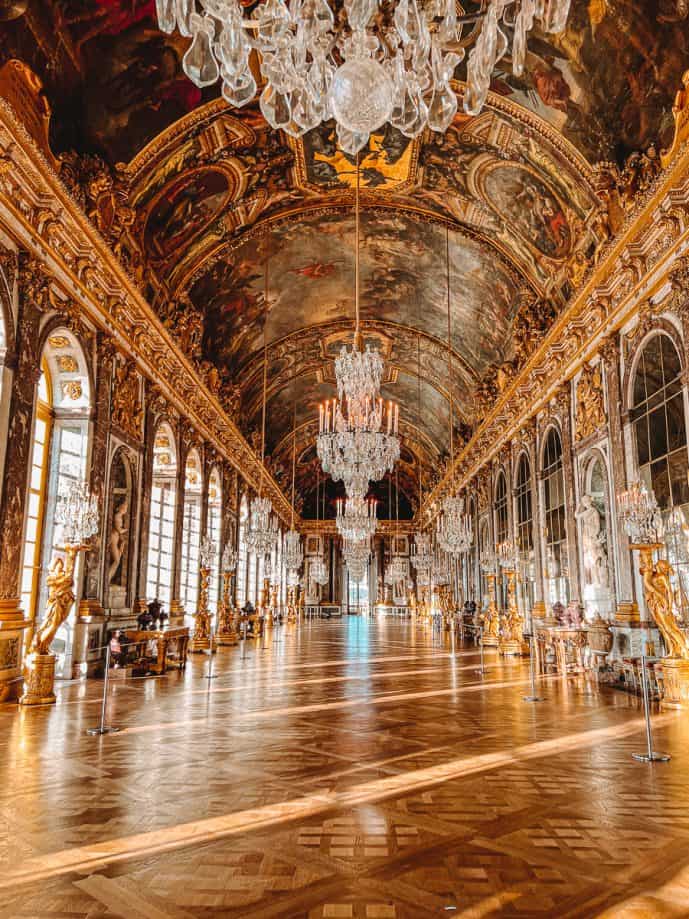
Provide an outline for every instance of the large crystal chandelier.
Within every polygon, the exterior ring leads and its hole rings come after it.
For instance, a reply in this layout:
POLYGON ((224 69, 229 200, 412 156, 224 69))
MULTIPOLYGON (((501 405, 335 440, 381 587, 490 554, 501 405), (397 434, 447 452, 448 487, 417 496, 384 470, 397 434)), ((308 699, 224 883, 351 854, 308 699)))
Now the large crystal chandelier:
POLYGON ((325 585, 329 579, 328 569, 322 556, 320 554, 309 560, 309 576, 312 581, 319 585, 325 585))
POLYGON ((346 539, 343 542, 343 555, 350 577, 357 583, 362 581, 366 575, 370 556, 370 543, 368 539, 361 541, 353 541, 346 539))
POLYGON ((259 556, 269 556, 277 543, 279 533, 277 520, 272 511, 272 502, 266 497, 256 497, 251 501, 250 508, 249 525, 247 533, 247 545, 250 551, 259 556))
POLYGON ((423 533, 418 533, 414 536, 411 548, 411 564, 417 572, 430 570, 433 559, 430 535, 423 533))
POLYGON ((90 491, 85 481, 72 481, 65 490, 59 493, 55 514, 55 522, 60 528, 59 542, 65 545, 84 546, 90 538, 98 532, 99 524, 99 515, 97 499, 90 491))
POLYGON ((409 573, 409 566, 408 561, 405 557, 398 555, 393 555, 385 570, 384 579, 386 584, 394 586, 404 582, 406 583, 409 573))
POLYGON ((300 534, 294 530, 290 530, 284 535, 283 549, 284 555, 283 555, 285 567, 289 570, 297 570, 301 567, 303 560, 303 552, 300 534))
POLYGON ((359 163, 357 158, 355 208, 355 322, 354 339, 351 352, 344 346, 334 364, 339 398, 330 400, 319 407, 319 434, 317 440, 317 451, 324 471, 336 481, 344 481, 347 497, 363 499, 368 489, 369 482, 379 480, 392 469, 400 454, 398 430, 399 424, 399 407, 390 401, 386 403, 379 394, 383 371, 383 362, 380 354, 369 346, 363 349, 360 331, 359 289, 360 285, 359 243, 360 221, 359 196, 359 163))
POLYGON ((631 543, 637 545, 656 544, 662 541, 664 527, 660 510, 653 491, 649 492, 644 482, 633 482, 628 491, 618 494, 617 503, 618 515, 624 526, 631 543))
POLYGON ((357 542, 369 539, 375 532, 377 521, 376 514, 377 502, 373 499, 349 498, 337 500, 337 509, 336 522, 337 530, 344 539, 357 542))
POLYGON ((262 113, 271 126, 297 137, 334 116, 341 148, 353 155, 367 143, 370 133, 388 122, 410 138, 418 135, 427 127, 444 133, 457 113, 457 99, 450 82, 470 43, 474 43, 467 60, 467 85, 462 106, 468 114, 477 115, 485 102, 494 66, 510 51, 508 35, 512 36, 511 58, 514 75, 521 75, 525 64, 527 35, 536 24, 545 32, 563 31, 571 0, 478 0, 476 12, 458 16, 456 0, 399 0, 381 5, 375 0, 344 0, 343 6, 322 0, 263 0, 246 18, 239 0, 155 0, 160 28, 169 34, 177 27, 182 35, 194 37, 183 59, 184 72, 200 88, 222 79, 222 95, 231 106, 240 107, 252 101, 258 89, 249 58, 256 50, 264 86, 259 100, 262 113))
POLYGON ((447 553, 441 547, 436 546, 431 567, 431 577, 432 581, 435 586, 444 586, 448 584, 450 579, 449 572, 449 559, 447 553))
POLYGON ((473 534, 472 524, 469 515, 464 514, 464 499, 456 496, 445 497, 442 503, 442 513, 437 523, 436 536, 439 546, 450 555, 456 556, 468 551, 472 544, 473 534))

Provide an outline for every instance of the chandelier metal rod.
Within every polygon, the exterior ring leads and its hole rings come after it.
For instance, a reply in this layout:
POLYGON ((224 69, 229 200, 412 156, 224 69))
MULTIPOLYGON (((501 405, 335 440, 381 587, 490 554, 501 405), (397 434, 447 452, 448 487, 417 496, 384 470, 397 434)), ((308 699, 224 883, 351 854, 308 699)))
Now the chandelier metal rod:
POLYGON ((451 315, 450 274, 449 224, 446 224, 446 276, 447 298, 447 319, 448 341, 448 382, 449 404, 450 468, 450 476, 451 486, 454 486, 454 469, 453 404, 452 361, 451 315))
POLYGON ((360 265, 359 258, 360 224, 360 156, 357 151, 356 158, 355 208, 355 326, 354 347, 361 350, 360 343, 360 265))
MULTIPOLYGON (((417 391, 418 413, 419 422, 422 416, 421 411, 421 383, 420 338, 420 333, 417 333, 417 391)), ((420 452, 417 456, 419 499, 419 511, 423 505, 422 501, 423 495, 422 472, 420 458, 420 452)))
POLYGON ((269 265, 268 229, 266 226, 265 239, 264 295, 265 316, 263 330, 263 370, 262 393, 262 424, 261 447, 261 474, 259 486, 259 497, 261 497, 265 473, 265 431, 266 409, 267 379, 267 334, 266 330, 267 326, 268 308, 268 277, 269 265))
POLYGON ((293 434, 292 457, 292 466, 291 511, 291 520, 290 529, 294 531, 294 514, 295 510, 294 506, 295 498, 295 482, 296 460, 296 373, 293 377, 292 385, 293 407, 293 434))

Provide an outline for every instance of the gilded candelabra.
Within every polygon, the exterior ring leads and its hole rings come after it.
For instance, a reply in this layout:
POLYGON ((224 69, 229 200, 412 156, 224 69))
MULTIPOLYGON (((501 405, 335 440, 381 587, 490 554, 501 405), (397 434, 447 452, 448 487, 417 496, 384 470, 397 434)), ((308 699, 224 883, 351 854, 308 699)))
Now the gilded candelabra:
POLYGON ((516 572, 517 550, 513 542, 509 540, 498 545, 498 560, 507 580, 507 609, 503 617, 503 626, 499 644, 500 654, 516 654, 529 653, 528 646, 524 641, 523 634, 524 620, 518 608, 516 593, 516 572))
POLYGON ((482 611, 479 616, 482 628, 482 644, 487 647, 499 647, 499 615, 496 602, 496 559, 493 553, 485 554, 481 562, 481 566, 487 579, 489 603, 487 609, 482 611))
POLYGON ((210 537, 205 536, 202 540, 199 553, 200 571, 200 579, 197 609, 194 618, 195 623, 193 636, 189 644, 189 652, 196 653, 211 650, 211 616, 209 606, 209 587, 212 563, 214 552, 214 547, 210 537))
POLYGON ((618 497, 619 515, 631 540, 630 548, 639 552, 639 568, 642 579, 646 606, 662 635, 667 651, 663 664, 665 701, 689 707, 689 637, 680 627, 674 612, 674 594, 671 581, 674 571, 668 560, 661 558, 654 562, 653 555, 664 547, 660 539, 662 531, 662 522, 656 499, 652 491, 648 491, 642 483, 634 483, 628 491, 618 497))
POLYGON ((60 495, 55 514, 55 519, 62 532, 63 545, 62 553, 53 558, 46 581, 48 590, 47 607, 42 621, 35 631, 24 664, 25 689, 19 701, 23 705, 55 704, 54 681, 56 655, 49 650, 58 630, 66 620, 75 600, 74 583, 76 563, 80 552, 89 549, 88 540, 98 531, 99 517, 96 500, 84 482, 73 482, 65 493, 60 495))
POLYGON ((236 619, 231 599, 232 593, 232 586, 233 572, 224 568, 222 576, 223 578, 223 588, 221 601, 218 618, 218 626, 216 634, 216 640, 219 646, 232 646, 238 644, 239 638, 236 623, 236 619))

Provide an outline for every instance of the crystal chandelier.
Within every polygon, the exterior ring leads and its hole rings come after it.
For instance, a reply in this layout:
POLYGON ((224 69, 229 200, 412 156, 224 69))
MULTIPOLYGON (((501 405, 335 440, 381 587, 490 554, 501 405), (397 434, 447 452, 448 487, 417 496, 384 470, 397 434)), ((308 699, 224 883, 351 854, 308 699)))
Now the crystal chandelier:
POLYGON ((289 570, 297 570, 301 567, 303 560, 303 552, 300 534, 292 529, 284 535, 283 553, 284 565, 289 570))
POLYGON ((238 559, 237 553, 233 546, 228 542, 224 548, 221 560, 221 567, 223 572, 231 572, 235 571, 237 565, 238 559))
POLYGON ((645 484, 637 481, 631 485, 630 489, 620 494, 617 499, 618 515, 624 526, 631 543, 644 545, 657 544, 662 540, 663 528, 662 516, 653 491, 648 491, 645 484))
POLYGON ((82 546, 99 531, 99 515, 97 499, 90 491, 85 481, 72 481, 64 492, 59 494, 55 515, 55 523, 61 527, 61 533, 60 542, 66 545, 82 546))
POLYGON ((452 555, 456 556, 469 550, 473 541, 473 530, 470 516, 464 513, 464 499, 456 496, 451 496, 444 499, 442 503, 442 514, 438 521, 436 534, 438 543, 443 550, 452 555))
POLYGON ((314 583, 321 585, 325 585, 329 579, 328 569, 322 556, 319 555, 309 560, 309 576, 314 583))
POLYGON ((436 547, 431 568, 431 578, 433 583, 437 586, 444 586, 449 584, 449 560, 446 552, 439 547, 436 547))
POLYGON ((359 234, 360 222, 359 199, 359 163, 357 157, 355 211, 355 325, 353 346, 350 352, 344 346, 335 362, 338 397, 319 406, 319 434, 317 440, 317 452, 324 471, 336 481, 344 481, 347 497, 364 499, 370 481, 377 481, 393 468, 400 456, 399 435, 399 407, 390 401, 386 403, 379 394, 383 371, 383 361, 379 353, 367 345, 363 351, 360 332, 359 281, 359 234))
POLYGON ((467 60, 467 85, 462 106, 468 114, 478 114, 486 100, 492 73, 497 63, 510 51, 514 75, 520 76, 525 66, 527 34, 537 25, 545 32, 563 31, 571 0, 520 0, 478 0, 478 11, 458 17, 456 0, 401 0, 380 6, 376 0, 344 0, 344 10, 323 0, 264 0, 245 18, 239 0, 155 0, 160 28, 170 34, 177 27, 182 35, 194 37, 182 61, 187 76, 200 88, 222 79, 222 95, 232 107, 246 106, 259 89, 250 65, 251 52, 256 49, 264 85, 260 98, 261 111, 271 126, 298 137, 330 118, 335 117, 339 143, 344 151, 353 155, 367 143, 370 133, 388 122, 410 138, 418 135, 427 127, 444 133, 457 113, 457 99, 450 82, 456 68, 466 55, 465 47, 474 43, 467 60))
POLYGON ((423 570, 429 570, 433 559, 430 535, 423 533, 417 533, 414 537, 411 548, 411 564, 417 572, 417 580, 418 578, 418 573, 423 570))
POLYGON ((385 583, 389 585, 396 585, 406 581, 409 573, 409 568, 408 561, 405 557, 398 555, 394 555, 386 568, 384 579, 385 583))
POLYGON ((199 551, 199 564, 202 569, 210 569, 212 568, 215 555, 215 545, 211 537, 207 533, 201 540, 199 551))
POLYGON ((257 497, 251 500, 250 510, 249 525, 246 539, 249 550, 260 556, 269 556, 277 543, 279 533, 277 520, 272 511, 272 502, 266 497, 257 497))
POLYGON ((497 573, 498 557, 494 551, 482 550, 481 555, 480 566, 483 573, 487 575, 494 575, 497 573))
POLYGON ((514 570, 518 564, 518 558, 519 554, 516 546, 512 540, 505 540, 498 545, 497 550, 497 555, 500 565, 504 569, 510 569, 514 570))
POLYGON ((343 542, 343 556, 349 572, 350 577, 357 583, 362 581, 366 575, 370 556, 370 544, 368 540, 360 541, 353 541, 346 539, 343 542))
POLYGON ((368 539, 374 534, 377 522, 376 515, 377 503, 374 499, 349 498, 337 500, 337 511, 336 522, 337 530, 344 539, 359 542, 368 539))

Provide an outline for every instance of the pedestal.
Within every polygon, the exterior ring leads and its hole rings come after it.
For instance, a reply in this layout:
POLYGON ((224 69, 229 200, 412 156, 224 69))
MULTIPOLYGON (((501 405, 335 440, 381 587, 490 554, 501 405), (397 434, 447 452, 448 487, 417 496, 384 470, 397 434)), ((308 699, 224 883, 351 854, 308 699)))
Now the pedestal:
POLYGON ((640 622, 640 614, 638 606, 635 601, 623 601, 618 603, 615 618, 615 622, 622 624, 634 624, 640 622))
POLYGON ((499 653, 505 655, 515 655, 520 656, 529 653, 527 644, 517 639, 511 638, 507 639, 500 639, 498 645, 499 653))
POLYGON ((173 599, 170 603, 169 611, 170 619, 170 625, 178 627, 184 624, 185 609, 179 600, 173 599))
POLYGON ((239 635, 236 629, 233 628, 226 631, 216 633, 215 639, 218 646, 236 646, 239 642, 239 635))
POLYGON ((21 669, 22 653, 25 631, 29 625, 29 621, 25 619, 17 599, 0 600, 0 703, 4 702, 15 701, 22 692, 23 680, 21 669))
POLYGON ((663 658, 662 662, 664 681, 664 696, 663 703, 675 707, 689 708, 689 660, 678 658, 663 658))
POLYGON ((53 690, 54 682, 56 656, 51 653, 46 654, 32 654, 27 656, 24 669, 25 679, 25 687, 23 695, 19 698, 19 703, 25 706, 55 704, 56 698, 53 690))
POLYGON ((482 636, 481 641, 484 647, 499 647, 499 639, 497 636, 490 634, 485 634, 485 632, 482 636))

